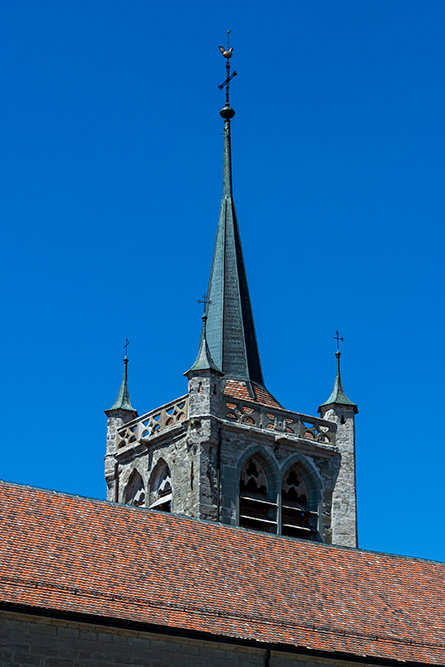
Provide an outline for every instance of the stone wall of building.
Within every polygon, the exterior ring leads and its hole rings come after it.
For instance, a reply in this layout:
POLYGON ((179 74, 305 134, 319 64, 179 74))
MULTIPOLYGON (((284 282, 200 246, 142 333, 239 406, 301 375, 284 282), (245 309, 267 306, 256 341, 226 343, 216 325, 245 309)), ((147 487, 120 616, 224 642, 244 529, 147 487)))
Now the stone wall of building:
POLYGON ((334 405, 325 410, 324 421, 279 409, 267 408, 239 399, 230 399, 222 394, 221 379, 214 371, 189 371, 188 395, 129 423, 122 438, 117 432, 119 426, 114 415, 109 416, 106 464, 109 499, 124 503, 129 503, 127 490, 131 485, 135 471, 140 475, 145 491, 144 501, 135 503, 150 508, 155 500, 153 482, 158 466, 165 462, 171 474, 172 493, 171 512, 239 526, 239 497, 241 472, 247 458, 257 453, 268 472, 270 501, 277 504, 278 533, 281 520, 281 493, 284 476, 293 464, 298 467, 308 486, 310 511, 318 512, 318 523, 311 537, 329 544, 357 546, 355 486, 355 438, 353 409, 346 407, 339 412, 334 405), (183 411, 182 421, 175 421, 179 405, 183 411), (312 420, 313 427, 302 425, 312 420))
POLYGON ((116 628, 111 627, 8 612, 0 612, 0 666, 5 667, 103 667, 209 667, 279 667, 350 667, 359 663, 303 656, 281 651, 268 651, 267 647, 245 646, 222 641, 210 641, 116 628))
POLYGON ((355 458, 355 420, 354 409, 348 406, 333 405, 323 410, 322 417, 337 423, 336 445, 340 453, 341 463, 332 498, 332 540, 334 544, 356 548, 358 546, 357 533, 356 471, 355 458))
POLYGON ((129 483, 134 470, 138 471, 143 481, 146 492, 146 497, 143 507, 149 507, 154 499, 150 491, 156 470, 159 465, 165 462, 171 472, 173 489, 172 511, 179 514, 199 518, 200 514, 199 489, 200 473, 200 451, 197 445, 184 432, 172 439, 168 437, 158 439, 155 447, 139 448, 143 451, 136 452, 129 460, 119 461, 118 467, 119 485, 118 502, 125 503, 125 489, 129 483))
POLYGON ((125 410, 109 410, 107 416, 107 430, 106 443, 105 466, 105 478, 107 485, 107 499, 111 502, 118 502, 118 489, 116 486, 117 476, 117 472, 115 455, 117 444, 117 430, 122 426, 133 418, 132 414, 125 410))

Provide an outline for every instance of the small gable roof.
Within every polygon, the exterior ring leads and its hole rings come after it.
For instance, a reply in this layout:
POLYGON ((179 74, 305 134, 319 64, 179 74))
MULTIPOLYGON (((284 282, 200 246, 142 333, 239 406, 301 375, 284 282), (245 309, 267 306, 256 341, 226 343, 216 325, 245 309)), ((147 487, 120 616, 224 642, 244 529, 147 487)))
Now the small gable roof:
POLYGON ((224 637, 345 655, 436 665, 445 664, 445 635, 444 564, 423 560, 330 546, 251 531, 144 509, 130 507, 2 482, 0 486, 0 604, 27 606, 45 610, 89 615, 205 633, 224 637))

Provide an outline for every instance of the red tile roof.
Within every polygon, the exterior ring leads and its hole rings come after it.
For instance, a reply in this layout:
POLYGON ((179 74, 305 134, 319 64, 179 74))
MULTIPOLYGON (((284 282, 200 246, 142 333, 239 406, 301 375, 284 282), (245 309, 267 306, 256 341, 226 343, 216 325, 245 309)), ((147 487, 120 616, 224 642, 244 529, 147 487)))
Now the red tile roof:
POLYGON ((266 388, 252 382, 249 383, 251 391, 249 391, 246 381, 238 380, 226 380, 223 392, 226 395, 245 400, 247 400, 271 407, 282 408, 282 406, 278 402, 266 388))
POLYGON ((66 612, 75 612, 204 632, 225 636, 332 652, 437 665, 445 664, 445 635, 444 564, 416 559, 329 546, 260 533, 148 510, 133 508, 7 483, 0 483, 0 601, 66 612))

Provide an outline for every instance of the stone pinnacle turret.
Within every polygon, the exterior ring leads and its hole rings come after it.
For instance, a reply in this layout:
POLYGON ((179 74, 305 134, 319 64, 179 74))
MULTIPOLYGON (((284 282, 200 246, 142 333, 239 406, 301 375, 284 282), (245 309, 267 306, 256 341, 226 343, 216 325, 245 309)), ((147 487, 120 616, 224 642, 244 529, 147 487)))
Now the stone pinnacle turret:
POLYGON ((331 405, 341 405, 353 408, 355 415, 358 411, 357 405, 348 399, 343 389, 340 370, 340 360, 341 354, 337 346, 336 356, 337 364, 336 376, 333 391, 327 401, 320 405, 317 412, 321 412, 331 405))
POLYGON ((127 378, 127 373, 128 357, 125 355, 123 362, 124 364, 124 373, 122 383, 119 392, 118 396, 114 404, 110 409, 106 411, 107 413, 114 410, 123 410, 133 412, 135 413, 136 411, 132 406, 130 400, 127 378))

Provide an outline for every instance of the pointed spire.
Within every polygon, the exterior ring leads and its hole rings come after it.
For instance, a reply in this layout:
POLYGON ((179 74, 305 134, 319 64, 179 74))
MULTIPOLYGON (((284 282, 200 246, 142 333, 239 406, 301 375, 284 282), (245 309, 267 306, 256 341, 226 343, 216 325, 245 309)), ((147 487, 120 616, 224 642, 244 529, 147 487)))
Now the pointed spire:
POLYGON ((340 369, 340 361, 341 353, 337 347, 336 357, 337 361, 337 369, 335 381, 333 390, 330 396, 327 401, 319 406, 318 412, 320 412, 322 408, 325 408, 330 405, 343 405, 353 407, 355 415, 358 411, 357 405, 350 401, 346 396, 342 385, 340 369))
POLYGON ((198 371, 211 370, 220 375, 224 375, 217 367, 212 358, 207 342, 206 327, 207 317, 204 313, 202 317, 202 327, 200 344, 198 354, 194 363, 190 369, 184 374, 186 375, 192 371, 198 371))
POLYGON ((124 372, 123 379, 116 402, 114 404, 107 412, 114 410, 124 410, 133 412, 137 412, 132 406, 130 400, 128 385, 127 380, 127 372, 128 358, 126 354, 123 361, 124 363, 124 372))
POLYGON ((226 106, 219 112, 224 121, 224 147, 223 194, 208 290, 209 302, 206 307, 207 323, 207 341, 210 354, 216 365, 227 377, 250 381, 264 386, 249 293, 238 225, 232 194, 232 176, 230 123, 236 112, 230 107, 228 91, 229 82, 236 73, 230 74, 230 60, 233 49, 219 47, 226 60, 227 78, 220 88, 226 87, 226 106))

